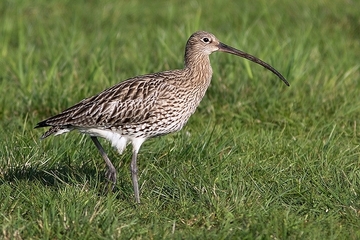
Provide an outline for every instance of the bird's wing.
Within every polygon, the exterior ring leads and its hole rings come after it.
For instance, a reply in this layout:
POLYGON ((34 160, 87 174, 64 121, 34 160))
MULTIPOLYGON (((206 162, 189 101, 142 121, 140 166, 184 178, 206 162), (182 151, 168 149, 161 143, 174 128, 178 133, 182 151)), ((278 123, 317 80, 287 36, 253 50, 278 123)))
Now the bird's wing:
POLYGON ((94 126, 115 127, 129 123, 133 124, 140 123, 149 117, 150 110, 157 104, 157 100, 162 92, 170 92, 174 90, 174 86, 167 84, 164 77, 160 74, 150 74, 129 79, 103 91, 99 94, 83 100, 77 104, 65 110, 61 113, 38 123, 36 127, 55 126, 60 126, 89 127, 94 126))

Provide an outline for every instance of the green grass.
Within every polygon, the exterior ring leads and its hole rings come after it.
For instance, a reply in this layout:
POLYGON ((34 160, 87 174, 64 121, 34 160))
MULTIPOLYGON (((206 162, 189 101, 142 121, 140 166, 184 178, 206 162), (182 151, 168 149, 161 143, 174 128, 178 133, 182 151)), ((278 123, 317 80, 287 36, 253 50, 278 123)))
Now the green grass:
POLYGON ((1 239, 114 239, 121 238, 276 239, 360 239, 360 130, 359 126, 360 98, 360 2, 355 0, 255 1, 142 1, 89 1, 5 0, 0 3, 0 231, 1 239), (73 133, 40 141, 43 129, 33 129, 36 123, 122 80, 136 75, 183 67, 184 44, 190 34, 200 29, 212 32, 223 42, 252 54, 268 62, 284 74, 292 86, 288 88, 270 72, 248 61, 222 53, 214 53, 211 57, 214 74, 210 88, 195 114, 181 132, 147 141, 140 150, 139 161, 142 205, 135 205, 129 170, 130 150, 120 157, 107 143, 106 148, 118 171, 117 192, 103 196, 105 164, 88 137, 73 133))

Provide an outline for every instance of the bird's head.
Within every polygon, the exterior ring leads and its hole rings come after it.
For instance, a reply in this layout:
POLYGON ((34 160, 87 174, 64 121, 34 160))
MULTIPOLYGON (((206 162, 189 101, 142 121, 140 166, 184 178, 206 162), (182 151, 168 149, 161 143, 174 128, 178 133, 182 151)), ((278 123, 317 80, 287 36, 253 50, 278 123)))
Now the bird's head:
POLYGON ((245 58, 262 66, 269 70, 279 77, 287 86, 290 86, 288 82, 277 70, 267 63, 254 56, 242 51, 229 46, 219 41, 213 34, 203 31, 197 31, 191 35, 187 42, 186 46, 185 59, 185 63, 190 63, 191 61, 193 65, 197 61, 201 59, 201 57, 207 57, 213 52, 217 51, 229 53, 240 57, 245 58))

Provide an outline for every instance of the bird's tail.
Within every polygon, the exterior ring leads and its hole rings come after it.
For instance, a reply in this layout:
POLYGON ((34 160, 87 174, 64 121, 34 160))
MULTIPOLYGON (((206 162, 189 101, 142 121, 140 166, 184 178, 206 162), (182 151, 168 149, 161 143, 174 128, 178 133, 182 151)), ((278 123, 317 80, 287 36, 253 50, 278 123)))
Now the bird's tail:
POLYGON ((40 139, 44 139, 52 135, 56 135, 56 133, 57 133, 62 130, 61 129, 59 126, 54 126, 52 127, 41 136, 40 139))
POLYGON ((50 126, 51 128, 43 134, 40 138, 40 139, 44 139, 52 135, 58 135, 67 132, 71 131, 72 130, 66 127, 60 126, 52 126, 47 124, 46 121, 41 121, 43 122, 39 122, 35 127, 35 128, 48 127, 50 126))

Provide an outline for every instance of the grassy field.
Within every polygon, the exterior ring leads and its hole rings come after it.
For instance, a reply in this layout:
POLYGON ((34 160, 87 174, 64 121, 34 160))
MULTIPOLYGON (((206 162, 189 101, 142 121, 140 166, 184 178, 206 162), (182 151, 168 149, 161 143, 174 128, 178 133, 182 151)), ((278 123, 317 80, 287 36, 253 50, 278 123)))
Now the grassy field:
POLYGON ((0 239, 168 239, 360 239, 360 121, 360 23, 360 0, 248 1, 210 0, 206 1, 121 1, 117 0, 93 1, 3 0, 0 4, 0 239), (197 111, 181 132, 150 140, 142 146, 139 157, 141 204, 135 205, 129 169, 131 154, 130 148, 120 157, 108 143, 104 144, 118 171, 119 180, 114 194, 103 195, 105 164, 89 138, 75 132, 39 141, 44 129, 33 129, 36 123, 120 81, 136 75, 183 67, 184 45, 191 33, 200 29, 212 32, 223 42, 261 58, 275 67, 289 80, 291 86, 287 87, 272 73, 253 63, 224 53, 214 53, 211 57, 214 73, 211 85, 197 111))

